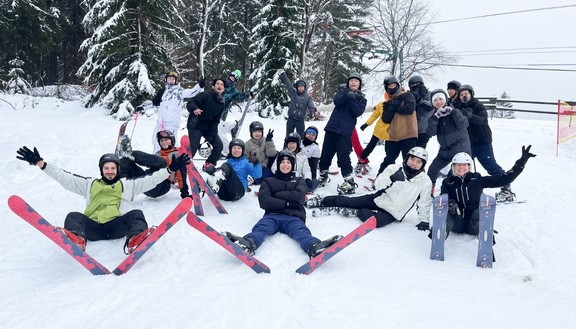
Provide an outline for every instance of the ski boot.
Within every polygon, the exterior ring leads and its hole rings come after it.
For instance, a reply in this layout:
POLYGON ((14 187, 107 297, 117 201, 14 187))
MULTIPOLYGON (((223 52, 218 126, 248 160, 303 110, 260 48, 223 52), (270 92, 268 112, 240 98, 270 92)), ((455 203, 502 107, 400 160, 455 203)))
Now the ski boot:
POLYGON ((132 154, 132 150, 131 141, 128 135, 123 135, 120 139, 120 146, 118 154, 119 157, 128 157, 132 154))
POLYGON ((339 214, 346 217, 357 217, 358 211, 357 209, 348 208, 344 207, 320 207, 313 209, 312 216, 312 217, 316 217, 327 216, 333 214, 339 214))
POLYGON ((79 247, 84 251, 85 251, 86 247, 86 239, 79 234, 78 234, 67 229, 60 227, 56 228, 69 238, 68 239, 79 247))
POLYGON ((322 170, 320 171, 319 180, 319 187, 325 187, 325 186, 330 180, 328 176, 329 174, 328 170, 322 170))
POLYGON ((342 239, 342 236, 338 235, 336 235, 326 240, 315 243, 310 246, 307 252, 311 259, 317 256, 341 239, 342 239))
POLYGON ((254 240, 251 238, 247 238, 241 237, 229 232, 223 232, 222 234, 228 238, 229 240, 238 245, 245 251, 251 255, 254 255, 255 253, 256 246, 254 240))
POLYGON ((501 191, 496 193, 495 196, 496 202, 499 203, 512 202, 516 201, 516 194, 511 191, 510 186, 506 186, 508 187, 502 187, 501 191))
POLYGON ((365 164, 363 162, 362 163, 360 158, 354 170, 354 171, 356 175, 360 175, 363 171, 364 170, 364 166, 365 164))
POLYGON ((306 199, 305 203, 305 207, 308 208, 314 208, 321 207, 322 199, 323 199, 322 197, 318 195, 314 195, 309 198, 306 199))
POLYGON ((221 183, 226 179, 224 174, 222 170, 221 169, 217 169, 214 173, 215 174, 210 174, 206 172, 201 172, 201 176, 207 184, 210 189, 211 189, 213 193, 217 194, 220 188, 221 183))
POLYGON ((337 191, 339 195, 350 194, 354 194, 357 186, 358 185, 354 182, 354 178, 350 175, 344 178, 344 182, 337 187, 337 191))
POLYGON ((127 237, 126 242, 124 246, 124 251, 126 255, 132 254, 137 247, 153 232, 155 231, 157 227, 156 226, 152 226, 147 229, 141 232, 130 237, 127 237))

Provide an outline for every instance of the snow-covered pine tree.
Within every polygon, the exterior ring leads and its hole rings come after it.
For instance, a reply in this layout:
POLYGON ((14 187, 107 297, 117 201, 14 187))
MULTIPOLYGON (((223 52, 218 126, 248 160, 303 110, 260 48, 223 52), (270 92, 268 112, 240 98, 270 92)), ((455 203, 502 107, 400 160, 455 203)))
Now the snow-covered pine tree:
POLYGON ((11 67, 11 68, 8 74, 9 79, 6 86, 7 93, 18 94, 30 94, 31 85, 29 83, 26 79, 24 70, 21 68, 24 66, 24 62, 18 58, 16 58, 9 61, 8 63, 11 67))
POLYGON ((310 90, 316 100, 322 103, 327 103, 331 102, 338 85, 345 82, 347 77, 353 72, 365 73, 367 69, 361 61, 362 49, 370 45, 370 40, 362 36, 350 36, 345 32, 361 28, 369 13, 368 9, 371 1, 367 0, 333 0, 329 5, 317 7, 319 10, 315 19, 320 28, 316 29, 307 56, 307 64, 304 76, 309 77, 310 90))
POLYGON ((82 43, 81 50, 87 51, 87 59, 78 71, 78 75, 84 77, 84 83, 96 86, 85 106, 90 107, 98 102, 115 113, 124 100, 133 101, 143 95, 146 99, 155 93, 154 86, 162 81, 163 73, 172 68, 173 64, 161 45, 161 41, 180 42, 185 32, 179 27, 183 21, 177 9, 178 1, 161 0, 155 1, 93 0, 88 6, 89 10, 82 23, 92 35, 82 43))
MULTIPOLYGON (((498 118, 513 119, 515 118, 515 111, 510 109, 512 109, 514 105, 510 102, 502 101, 497 101, 496 103, 496 107, 499 108, 506 108, 511 110, 499 109, 501 110, 494 110, 494 117, 498 118)), ((510 97, 505 91, 498 97, 502 100, 506 99, 510 99, 510 97)))
POLYGON ((275 115, 281 114, 282 104, 287 104, 288 99, 279 80, 275 78, 276 71, 282 67, 287 72, 296 72, 298 68, 298 58, 297 37, 294 31, 299 29, 300 22, 297 17, 299 2, 295 0, 274 0, 269 2, 265 1, 259 13, 254 19, 258 23, 253 30, 254 40, 250 48, 255 69, 249 77, 256 82, 252 89, 257 95, 257 100, 259 104, 259 115, 263 117, 269 117, 273 111, 275 115))

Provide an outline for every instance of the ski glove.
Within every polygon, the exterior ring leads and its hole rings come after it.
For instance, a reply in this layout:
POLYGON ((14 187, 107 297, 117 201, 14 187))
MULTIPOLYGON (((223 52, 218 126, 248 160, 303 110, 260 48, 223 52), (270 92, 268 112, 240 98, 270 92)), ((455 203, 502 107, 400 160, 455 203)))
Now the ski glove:
POLYGON ((455 200, 449 200, 448 205, 448 211, 451 215, 456 216, 460 216, 461 214, 461 212, 457 203, 455 200))
POLYGON ((188 197, 189 199, 191 196, 188 190, 188 187, 187 186, 183 188, 180 191, 180 195, 182 199, 184 199, 188 197))
POLYGON ((187 154, 183 154, 178 157, 177 159, 175 155, 172 155, 172 159, 171 163, 169 167, 170 172, 175 172, 179 170, 185 166, 185 165, 189 164, 191 160, 189 156, 187 154))
POLYGON ((451 113, 452 109, 451 107, 447 106, 443 108, 437 110, 434 114, 438 119, 442 117, 448 116, 451 113))
POLYGON ((398 168, 400 169, 390 176, 390 179, 392 183, 398 181, 403 181, 405 180, 403 170, 402 172, 402 168, 398 168))
POLYGON ((248 157, 248 161, 254 165, 256 165, 260 162, 259 161, 256 155, 251 155, 248 157))
POLYGON ((44 159, 40 156, 38 151, 36 147, 35 146, 33 151, 28 148, 24 146, 18 150, 17 153, 19 156, 16 157, 17 159, 28 162, 31 165, 36 165, 38 162, 43 160, 44 159))
POLYGON ((274 130, 270 129, 269 128, 268 134, 267 132, 266 139, 265 139, 268 143, 268 141, 272 141, 273 137, 274 130))
POLYGON ((203 76, 198 82, 198 84, 200 88, 204 88, 205 84, 205 79, 203 76))
POLYGON ((536 155, 532 153, 530 153, 531 145, 526 146, 522 146, 522 155, 520 159, 516 161, 516 164, 523 167, 527 162, 529 158, 534 157, 536 157, 536 155))
POLYGON ((352 91, 349 91, 347 94, 348 98, 352 100, 355 100, 356 98, 356 93, 352 91))
POLYGON ((368 126, 368 124, 364 123, 364 124, 360 126, 360 128, 363 132, 368 126))
POLYGON ((136 106, 135 113, 139 113, 144 112, 144 107, 142 106, 138 106, 137 108, 136 106))
POLYGON ((422 221, 416 225, 416 228, 421 231, 424 231, 429 230, 429 223, 427 222, 422 221))

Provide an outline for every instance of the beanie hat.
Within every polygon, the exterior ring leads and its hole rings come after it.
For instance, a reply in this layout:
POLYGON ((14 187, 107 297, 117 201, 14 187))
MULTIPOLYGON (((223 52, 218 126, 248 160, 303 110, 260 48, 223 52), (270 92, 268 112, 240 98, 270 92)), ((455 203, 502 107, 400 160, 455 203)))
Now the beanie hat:
POLYGON ((355 79, 359 80, 359 88, 357 89, 361 90, 362 85, 362 81, 361 76, 359 73, 353 72, 355 73, 351 73, 347 81, 347 86, 349 89, 349 82, 351 79, 355 79))
POLYGON ((435 99, 440 97, 446 101, 448 97, 447 98, 447 94, 443 91, 445 90, 440 89, 436 89, 431 92, 431 98, 432 104, 435 100, 435 99))
POLYGON ((458 91, 461 86, 461 83, 459 81, 453 80, 447 83, 447 89, 452 89, 458 91))

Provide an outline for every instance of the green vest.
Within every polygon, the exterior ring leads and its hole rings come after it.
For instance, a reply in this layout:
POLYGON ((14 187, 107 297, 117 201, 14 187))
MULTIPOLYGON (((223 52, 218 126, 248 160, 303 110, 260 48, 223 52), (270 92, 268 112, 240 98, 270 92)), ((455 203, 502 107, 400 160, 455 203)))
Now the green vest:
POLYGON ((98 223, 103 224, 112 220, 121 215, 119 208, 122 196, 123 188, 122 183, 119 181, 111 185, 104 183, 101 179, 97 179, 93 183, 90 190, 90 202, 84 213, 88 217, 98 223))

